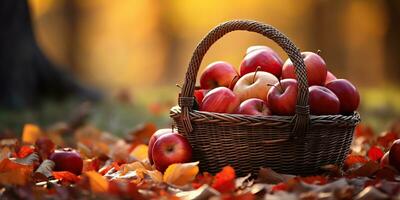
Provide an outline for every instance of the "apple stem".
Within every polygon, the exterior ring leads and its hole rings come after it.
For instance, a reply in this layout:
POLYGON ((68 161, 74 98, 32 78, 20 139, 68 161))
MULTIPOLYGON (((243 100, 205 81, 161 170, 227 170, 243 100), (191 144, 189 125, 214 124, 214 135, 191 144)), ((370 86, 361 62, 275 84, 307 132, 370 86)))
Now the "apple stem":
POLYGON ((254 74, 253 79, 253 84, 255 81, 256 76, 257 72, 262 68, 259 66, 258 66, 257 67, 254 74))
POLYGON ((281 92, 282 94, 284 92, 281 82, 280 78, 279 80, 278 80, 281 92))
POLYGON ((174 124, 171 124, 171 128, 172 132, 174 132, 175 126, 174 124))
POLYGON ((232 89, 234 88, 231 88, 235 85, 233 85, 236 80, 239 79, 239 76, 237 75, 235 76, 234 77, 231 81, 229 85, 229 88, 232 89))
POLYGON ((321 55, 321 51, 322 52, 319 48, 317 51, 318 56, 319 55, 321 55))
POLYGON ((176 87, 180 88, 181 90, 182 88, 182 86, 180 84, 176 84, 176 87))

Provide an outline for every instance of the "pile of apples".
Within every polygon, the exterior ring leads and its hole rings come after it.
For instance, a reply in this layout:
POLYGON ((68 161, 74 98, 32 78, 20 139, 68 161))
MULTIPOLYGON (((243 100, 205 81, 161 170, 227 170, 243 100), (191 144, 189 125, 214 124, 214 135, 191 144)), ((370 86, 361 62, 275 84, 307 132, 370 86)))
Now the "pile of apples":
MULTIPOLYGON (((229 113, 251 115, 280 115, 289 116, 295 114, 298 89, 294 66, 291 60, 287 59, 284 63, 275 51, 266 46, 252 46, 247 49, 246 54, 240 66, 240 73, 238 73, 232 65, 223 61, 219 61, 209 64, 202 73, 200 79, 200 88, 194 91, 194 95, 199 106, 199 110, 204 111, 220 113, 229 113)), ((360 96, 355 86, 347 80, 343 79, 337 79, 332 73, 327 70, 326 63, 319 54, 311 52, 301 52, 306 68, 307 77, 309 88, 309 99, 310 113, 314 115, 331 115, 342 114, 347 115, 353 113, 358 107, 360 100, 360 96)))

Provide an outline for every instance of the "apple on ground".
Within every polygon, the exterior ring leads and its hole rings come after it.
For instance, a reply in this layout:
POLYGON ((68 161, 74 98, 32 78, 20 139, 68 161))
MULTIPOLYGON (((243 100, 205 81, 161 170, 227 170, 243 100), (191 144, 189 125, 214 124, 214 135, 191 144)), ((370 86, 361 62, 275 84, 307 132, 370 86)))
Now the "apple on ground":
POLYGON ((247 53, 244 58, 240 66, 240 76, 244 76, 246 74, 256 71, 257 67, 260 67, 260 71, 263 71, 268 72, 274 75, 278 78, 281 76, 282 70, 282 66, 283 62, 282 60, 276 52, 270 48, 266 46, 252 46, 247 49, 247 53))
MULTIPOLYGON (((315 53, 311 52, 302 52, 301 54, 303 57, 304 62, 306 69, 308 84, 309 86, 316 85, 324 85, 326 79, 327 73, 326 65, 324 59, 323 61, 322 57, 315 53)), ((284 79, 291 78, 296 79, 295 69, 294 65, 290 59, 287 59, 284 64, 283 66, 282 73, 282 79, 284 79)))
POLYGON ((340 113, 345 114, 353 113, 358 107, 359 105, 360 100, 360 96, 356 88, 352 83, 345 79, 336 79, 326 84, 326 88, 327 88, 333 92, 339 98, 340 104, 340 113))
POLYGON ((245 75, 240 78, 236 84, 233 90, 235 94, 239 99, 242 102, 248 99, 253 98, 258 98, 267 101, 267 94, 271 86, 272 85, 273 85, 279 81, 273 74, 267 72, 261 71, 255 71, 257 72, 252 72, 245 75))
POLYGON ((399 171, 400 171, 400 139, 398 139, 394 141, 390 149, 389 154, 389 161, 390 165, 394 167, 399 171))
POLYGON ((176 163, 183 163, 190 162, 192 158, 192 148, 187 139, 183 136, 177 133, 171 133, 164 134, 157 139, 152 149, 152 154, 153 160, 157 170, 163 172, 167 169, 169 165, 176 163))
POLYGON ((230 88, 231 85, 233 87, 235 81, 238 77, 239 76, 237 72, 232 65, 224 61, 218 61, 212 63, 207 66, 201 75, 200 80, 200 87, 203 89, 211 89, 222 86, 222 87, 226 87, 230 88))
POLYGON ((295 114, 297 100, 297 96, 298 86, 297 80, 293 79, 284 79, 272 86, 268 93, 267 103, 269 108, 272 112, 273 114, 289 116, 295 114))
POLYGON ((83 166, 83 161, 79 153, 74 150, 70 148, 64 148, 60 150, 55 150, 49 157, 49 159, 53 161, 55 165, 54 171, 68 171, 77 175, 81 175, 83 166))
POLYGON ((256 115, 261 116, 271 115, 271 112, 268 107, 265 101, 256 98, 252 98, 246 100, 241 103, 238 110, 238 114, 252 115, 256 115))
POLYGON ((213 112, 220 113, 232 113, 236 112, 238 107, 240 103, 239 98, 229 89, 225 87, 218 87, 211 90, 205 95, 201 104, 200 105, 200 110, 203 111, 213 112))
POLYGON ((209 90, 203 89, 197 89, 194 91, 194 95, 198 104, 199 106, 203 100, 203 99, 205 95, 209 90))
POLYGON ((327 71, 327 77, 326 75, 325 85, 330 82, 337 79, 335 75, 329 71, 327 71))
POLYGON ((330 90, 329 89, 322 86, 312 86, 310 87, 309 88, 309 99, 310 113, 314 115, 334 115, 339 113, 340 111, 340 102, 337 96, 330 90))
POLYGON ((166 129, 160 129, 155 132, 150 138, 148 146, 148 157, 150 164, 152 164, 154 163, 152 157, 152 149, 157 139, 163 135, 169 133, 178 133, 169 128, 164 128, 166 129))

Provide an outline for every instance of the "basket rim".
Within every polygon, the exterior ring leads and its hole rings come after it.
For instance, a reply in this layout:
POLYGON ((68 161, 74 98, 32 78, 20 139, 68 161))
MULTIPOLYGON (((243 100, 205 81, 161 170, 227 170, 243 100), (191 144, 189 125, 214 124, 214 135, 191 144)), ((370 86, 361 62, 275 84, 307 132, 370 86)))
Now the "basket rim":
MULTIPOLYGON (((191 121, 201 123, 222 123, 226 125, 238 125, 253 126, 264 125, 285 127, 292 126, 295 116, 281 116, 277 115, 261 116, 246 115, 240 114, 221 113, 217 113, 195 110, 190 110, 189 113, 191 121)), ((310 115, 310 120, 309 122, 311 126, 315 126, 322 125, 320 126, 332 125, 342 127, 350 126, 354 126, 358 124, 361 120, 360 114, 356 111, 349 115, 310 115)), ((181 108, 178 104, 170 109, 170 118, 180 118, 182 114, 181 108)))

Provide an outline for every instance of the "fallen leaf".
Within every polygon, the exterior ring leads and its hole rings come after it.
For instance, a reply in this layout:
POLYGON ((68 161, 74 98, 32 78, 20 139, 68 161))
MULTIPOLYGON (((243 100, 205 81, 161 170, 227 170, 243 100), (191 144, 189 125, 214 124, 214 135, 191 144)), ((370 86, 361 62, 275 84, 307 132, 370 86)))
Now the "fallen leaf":
POLYGON ((42 135, 42 131, 41 130, 37 125, 31 124, 25 124, 23 129, 22 140, 23 143, 32 144, 34 144, 38 138, 42 135))
POLYGON ((21 147, 18 152, 17 155, 18 158, 24 158, 34 152, 34 147, 33 147, 29 145, 25 145, 21 147))
POLYGON ((273 184, 277 184, 281 182, 284 182, 294 177, 295 176, 290 175, 286 175, 280 174, 276 172, 270 168, 260 168, 258 175, 258 177, 257 182, 262 183, 273 184))
POLYGON ((132 137, 131 142, 133 142, 134 144, 135 141, 141 144, 148 144, 150 138, 153 134, 153 133, 157 131, 157 128, 155 124, 153 123, 142 123, 144 124, 139 124, 134 130, 129 133, 130 136, 132 137))
POLYGON ((33 170, 33 167, 29 165, 25 165, 17 163, 14 162, 7 158, 3 159, 0 163, 0 184, 7 185, 25 185, 28 181, 33 170))
POLYGON ((371 127, 364 124, 358 124, 355 129, 354 131, 354 135, 357 137, 373 138, 375 134, 371 127))
POLYGON ((176 196, 183 200, 197 200, 208 199, 214 196, 219 196, 220 194, 218 191, 209 186, 210 185, 204 184, 206 185, 203 185, 199 188, 195 190, 189 191, 185 191, 177 193, 176 196))
POLYGON ((360 167, 356 169, 349 172, 350 177, 351 176, 360 177, 368 177, 373 175, 380 169, 380 165, 377 162, 373 161, 369 161, 360 167))
MULTIPOLYGON (((68 171, 55 171, 51 173, 54 177, 54 178, 59 180, 63 182, 66 182, 75 183, 79 182, 80 178, 76 175, 68 171)), ((92 182, 89 183, 92 185, 92 182)))
POLYGON ((385 194, 377 189, 371 186, 368 186, 357 195, 353 198, 356 200, 368 200, 372 199, 376 200, 385 199, 389 199, 389 196, 385 194))
POLYGON ((36 182, 40 181, 44 181, 48 180, 49 177, 53 176, 52 172, 54 168, 55 164, 52 160, 44 160, 39 166, 33 175, 34 178, 36 182))
POLYGON ((176 163, 169 166, 166 170, 163 176, 163 181, 169 184, 178 186, 182 186, 188 184, 195 179, 196 175, 198 174, 199 170, 198 166, 199 162, 193 162, 189 163, 176 163))
POLYGON ((349 169, 352 165, 362 163, 366 163, 367 161, 367 160, 364 156, 351 154, 347 156, 344 163, 344 167, 345 169, 349 169))
POLYGON ((222 193, 231 192, 235 190, 235 177, 236 179, 235 170, 230 166, 226 166, 219 172, 215 175, 215 178, 212 184, 212 187, 222 193))
POLYGON ((89 179, 90 187, 93 192, 98 193, 104 193, 108 191, 108 182, 102 175, 98 173, 93 171, 88 171, 90 172, 85 172, 85 174, 89 179))
POLYGON ((11 149, 8 147, 3 147, 2 149, 1 147, 0 156, 0 160, 2 160, 6 158, 9 158, 12 153, 11 149))
POLYGON ((327 183, 328 181, 327 177, 321 176, 309 176, 307 177, 301 177, 300 180, 308 184, 323 185, 327 183))
POLYGON ((378 137, 377 140, 377 144, 378 144, 386 149, 389 149, 392 143, 397 139, 399 139, 399 136, 394 132, 384 132, 383 135, 378 137))
POLYGON ((369 150, 367 154, 370 160, 374 161, 378 161, 383 157, 384 153, 381 148, 380 148, 377 146, 372 146, 369 150))
POLYGON ((210 185, 211 185, 212 182, 214 178, 211 174, 207 172, 203 172, 203 174, 201 174, 197 175, 195 179, 192 183, 192 187, 196 189, 201 187, 201 186, 205 184, 210 185))
POLYGON ((143 161, 147 159, 148 159, 148 146, 143 144, 136 146, 133 151, 131 151, 130 155, 136 159, 137 160, 143 161))
POLYGON ((83 172, 90 171, 97 171, 99 170, 101 161, 97 158, 93 158, 91 159, 87 159, 83 160, 83 170, 82 170, 83 172))

